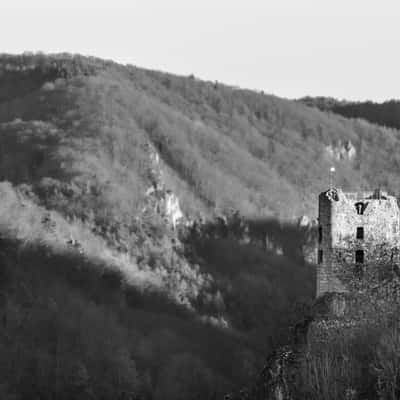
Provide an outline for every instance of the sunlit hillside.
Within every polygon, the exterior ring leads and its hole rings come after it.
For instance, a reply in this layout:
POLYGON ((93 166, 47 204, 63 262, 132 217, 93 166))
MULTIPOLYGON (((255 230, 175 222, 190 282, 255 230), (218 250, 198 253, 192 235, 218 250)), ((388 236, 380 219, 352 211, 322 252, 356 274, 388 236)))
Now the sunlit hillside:
POLYGON ((64 55, 50 57, 38 56, 3 56, 1 62, 0 117, 2 134, 2 151, 9 155, 12 148, 18 157, 2 157, 1 177, 16 183, 28 181, 40 186, 43 177, 89 183, 107 195, 102 197, 111 212, 114 206, 130 215, 140 201, 145 183, 142 145, 150 140, 159 151, 166 165, 170 188, 179 193, 186 212, 195 213, 199 210, 226 210, 232 207, 247 215, 278 216, 290 218, 303 214, 315 215, 315 195, 327 186, 329 165, 337 164, 336 182, 345 187, 385 186, 396 194, 400 189, 396 179, 398 131, 386 129, 358 120, 348 120, 336 115, 329 115, 304 105, 272 96, 234 88, 215 82, 200 81, 193 77, 180 77, 94 59, 64 55), (352 160, 332 160, 326 150, 328 145, 337 146, 349 140, 355 147, 358 155, 352 160), (33 149, 27 155, 26 147, 33 149))
POLYGON ((18 56, 0 56, 0 314, 3 324, 0 335, 0 399, 177 399, 215 399, 244 386, 258 374, 267 353, 290 340, 289 328, 310 304, 314 295, 314 269, 305 260, 305 250, 310 251, 314 236, 313 226, 296 224, 299 216, 316 217, 316 195, 329 184, 328 167, 336 165, 335 184, 354 189, 379 185, 398 194, 398 132, 372 125, 362 120, 350 120, 277 97, 198 80, 82 56, 29 54, 18 56), (178 199, 184 215, 177 227, 161 210, 163 202, 178 199))

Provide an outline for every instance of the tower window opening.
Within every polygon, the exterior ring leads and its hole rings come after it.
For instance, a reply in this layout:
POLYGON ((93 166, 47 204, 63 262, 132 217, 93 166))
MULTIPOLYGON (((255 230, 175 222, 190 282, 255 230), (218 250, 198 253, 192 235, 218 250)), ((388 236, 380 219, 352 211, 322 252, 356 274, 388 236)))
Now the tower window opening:
POLYGON ((364 228, 362 227, 357 227, 356 234, 356 238, 359 239, 364 239, 364 228))
POLYGON ((365 210, 367 206, 367 203, 359 202, 358 201, 355 205, 357 213, 357 214, 362 215, 363 215, 365 210))
POLYGON ((318 253, 318 262, 320 265, 323 261, 323 250, 319 250, 318 253))
POLYGON ((356 250, 355 255, 355 260, 357 264, 361 264, 364 263, 364 251, 362 250, 356 250))
POLYGON ((323 233, 322 228, 323 227, 319 226, 318 231, 318 242, 321 243, 322 241, 323 233))

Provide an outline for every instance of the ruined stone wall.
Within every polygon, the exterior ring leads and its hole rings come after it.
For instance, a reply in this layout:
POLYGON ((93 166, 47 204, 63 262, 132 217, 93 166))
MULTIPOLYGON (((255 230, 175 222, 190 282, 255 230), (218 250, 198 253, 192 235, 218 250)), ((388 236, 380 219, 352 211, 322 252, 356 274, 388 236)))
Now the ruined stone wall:
POLYGON ((399 259, 400 214, 396 198, 379 192, 374 194, 368 193, 344 193, 336 188, 332 190, 322 193, 319 198, 319 228, 322 232, 322 239, 319 243, 318 251, 322 253, 322 262, 320 257, 317 272, 317 296, 327 292, 339 292, 346 290, 338 277, 343 268, 348 268, 354 270, 365 267, 369 264, 386 263, 398 263, 399 259), (362 262, 356 263, 356 251, 362 254, 362 262), (362 231, 362 238, 357 238, 357 227, 362 231))
POLYGON ((318 241, 319 242, 317 260, 317 286, 316 284, 317 297, 322 293, 331 291, 330 289, 330 285, 332 273, 330 266, 329 258, 331 253, 332 245, 331 230, 332 232, 331 207, 331 200, 327 194, 328 193, 321 193, 319 197, 319 215, 318 220, 319 224, 318 241), (322 255, 318 254, 322 252, 322 255))

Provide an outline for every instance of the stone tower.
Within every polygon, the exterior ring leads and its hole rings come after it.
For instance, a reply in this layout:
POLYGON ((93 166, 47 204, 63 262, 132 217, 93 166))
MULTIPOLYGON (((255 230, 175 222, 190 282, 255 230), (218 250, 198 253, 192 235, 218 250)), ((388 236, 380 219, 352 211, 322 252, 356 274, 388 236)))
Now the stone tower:
POLYGON ((342 292, 346 290, 338 277, 338 267, 353 268, 363 268, 372 263, 397 263, 399 257, 398 253, 400 233, 400 212, 397 200, 394 196, 390 196, 380 190, 376 190, 372 193, 345 193, 338 189, 333 188, 319 195, 319 212, 317 270, 317 284, 316 293, 317 297, 327 292, 342 292))

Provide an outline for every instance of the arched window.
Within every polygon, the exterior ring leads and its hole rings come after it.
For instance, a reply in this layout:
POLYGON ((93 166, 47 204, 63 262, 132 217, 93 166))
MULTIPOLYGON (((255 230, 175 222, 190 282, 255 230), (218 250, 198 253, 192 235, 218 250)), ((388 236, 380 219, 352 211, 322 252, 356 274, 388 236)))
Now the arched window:
POLYGON ((363 215, 365 210, 367 206, 367 203, 360 202, 356 202, 358 203, 355 203, 356 211, 357 209, 357 214, 362 215, 363 215))

